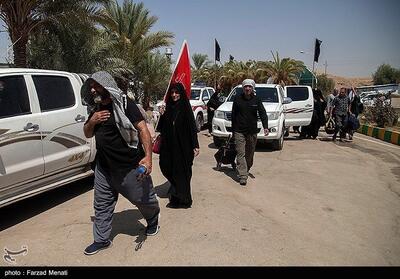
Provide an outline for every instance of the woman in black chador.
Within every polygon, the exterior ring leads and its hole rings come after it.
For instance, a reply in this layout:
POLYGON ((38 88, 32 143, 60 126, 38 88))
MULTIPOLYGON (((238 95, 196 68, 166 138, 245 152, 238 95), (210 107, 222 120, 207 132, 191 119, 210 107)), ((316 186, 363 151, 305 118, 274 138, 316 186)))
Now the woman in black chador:
POLYGON ((314 89, 313 92, 314 102, 314 106, 311 123, 307 126, 303 126, 301 130, 300 137, 301 138, 311 138, 316 139, 318 135, 318 132, 320 127, 325 125, 326 121, 324 113, 327 104, 322 94, 321 90, 317 89, 314 89))
POLYGON ((161 132, 161 141, 160 158, 159 162, 161 171, 171 184, 169 191, 169 196, 170 202, 167 206, 173 208, 188 208, 192 206, 191 188, 190 184, 192 175, 192 168, 194 157, 199 154, 199 146, 194 116, 188 99, 185 93, 185 89, 181 83, 171 85, 167 95, 165 112, 161 115, 157 130, 161 132))

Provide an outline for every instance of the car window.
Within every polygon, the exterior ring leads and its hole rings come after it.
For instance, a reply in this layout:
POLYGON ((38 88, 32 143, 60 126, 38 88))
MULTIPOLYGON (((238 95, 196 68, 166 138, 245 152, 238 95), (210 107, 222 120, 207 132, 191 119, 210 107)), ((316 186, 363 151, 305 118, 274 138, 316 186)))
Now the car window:
POLYGON ((205 101, 209 100, 210 98, 209 94, 207 90, 203 90, 202 100, 205 101))
POLYGON ((29 99, 25 81, 23 76, 7 76, 5 77, 0 77, 0 118, 4 118, 14 116, 31 113, 29 99))
POLYGON ((287 97, 291 98, 293 102, 294 101, 303 101, 308 99, 309 97, 309 91, 307 87, 287 87, 286 89, 287 93, 287 97))
POLYGON ((75 105, 75 101, 74 92, 70 81, 67 77, 53 76, 47 76, 40 75, 32 77, 35 85, 39 100, 41 111, 49 111, 57 109, 66 108, 70 107, 75 105))
POLYGON ((207 89, 210 97, 216 92, 212 89, 207 89))
POLYGON ((193 100, 199 100, 200 98, 201 90, 199 89, 192 89, 191 91, 191 95, 190 99, 193 100))
MULTIPOLYGON (((262 102, 276 103, 280 102, 279 101, 278 93, 276 88, 266 87, 256 87, 256 95, 260 98, 262 102)), ((233 102, 234 99, 236 95, 238 95, 243 94, 243 90, 242 87, 237 87, 232 93, 228 99, 228 102, 233 102)))

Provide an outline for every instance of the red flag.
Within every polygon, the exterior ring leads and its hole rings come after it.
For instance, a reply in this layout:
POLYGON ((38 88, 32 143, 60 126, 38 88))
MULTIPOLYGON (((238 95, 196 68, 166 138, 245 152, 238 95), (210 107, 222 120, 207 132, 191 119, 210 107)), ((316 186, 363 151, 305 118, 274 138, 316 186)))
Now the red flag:
POLYGON ((187 97, 190 99, 191 91, 191 72, 188 45, 186 41, 187 40, 185 40, 182 45, 179 56, 172 75, 166 92, 164 96, 164 102, 166 102, 169 89, 171 85, 172 84, 176 83, 180 83, 184 86, 187 97))

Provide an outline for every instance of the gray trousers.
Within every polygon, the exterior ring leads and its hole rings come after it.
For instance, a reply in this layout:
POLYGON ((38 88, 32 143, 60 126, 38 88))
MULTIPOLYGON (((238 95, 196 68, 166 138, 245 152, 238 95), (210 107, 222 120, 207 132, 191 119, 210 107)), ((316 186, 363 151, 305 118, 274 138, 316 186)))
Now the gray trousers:
POLYGON ((334 139, 336 139, 337 134, 339 131, 340 138, 345 138, 346 136, 346 128, 348 120, 348 115, 346 114, 344 115, 335 115, 335 121, 336 123, 335 128, 335 132, 333 136, 334 139))
POLYGON ((112 183, 111 175, 108 175, 98 164, 95 169, 94 192, 94 201, 95 219, 93 225, 94 242, 104 242, 108 241, 111 233, 113 214, 119 193, 129 200, 132 204, 136 205, 143 217, 148 221, 154 218, 160 211, 158 200, 154 189, 152 180, 150 176, 145 176, 142 180, 138 180, 136 176, 137 174, 136 170, 134 169, 127 174, 121 183, 112 183))
POLYGON ((239 179, 243 179, 247 180, 248 176, 248 170, 252 167, 253 163, 253 159, 257 141, 257 134, 248 134, 246 135, 241 133, 235 132, 234 135, 237 154, 236 160, 237 162, 237 167, 239 179))

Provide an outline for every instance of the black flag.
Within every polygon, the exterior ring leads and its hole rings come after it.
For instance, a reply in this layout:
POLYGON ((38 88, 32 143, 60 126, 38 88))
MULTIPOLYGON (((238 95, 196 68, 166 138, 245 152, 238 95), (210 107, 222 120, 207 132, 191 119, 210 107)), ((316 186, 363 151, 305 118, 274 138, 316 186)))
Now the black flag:
POLYGON ((234 59, 234 58, 231 54, 229 57, 230 62, 231 61, 235 60, 234 59))
POLYGON ((217 40, 215 38, 215 61, 220 61, 220 52, 221 50, 217 40))
POLYGON ((314 58, 314 62, 318 62, 319 57, 320 53, 320 46, 322 42, 321 40, 316 39, 315 44, 314 58))

